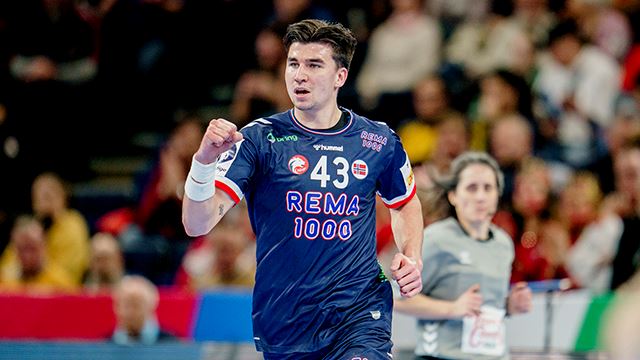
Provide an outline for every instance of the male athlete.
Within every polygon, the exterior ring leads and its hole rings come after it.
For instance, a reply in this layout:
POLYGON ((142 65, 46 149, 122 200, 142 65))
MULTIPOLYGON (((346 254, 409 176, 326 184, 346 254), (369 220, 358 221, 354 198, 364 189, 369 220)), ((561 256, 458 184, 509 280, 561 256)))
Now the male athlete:
POLYGON ((257 236, 257 267, 253 301, 253 329, 256 348, 267 359, 352 359, 387 360, 391 358, 391 332, 392 294, 391 287, 377 261, 375 247, 375 202, 377 193, 390 209, 395 240, 400 251, 392 260, 391 275, 398 283, 403 296, 410 297, 419 293, 422 287, 421 276, 422 217, 413 174, 406 154, 397 136, 384 124, 371 121, 337 105, 337 92, 345 83, 356 43, 352 32, 341 25, 315 20, 304 20, 289 26, 284 42, 288 54, 285 77, 288 93, 294 105, 291 110, 253 121, 238 132, 235 125, 224 119, 212 119, 195 157, 186 183, 183 204, 183 223, 188 234, 194 236, 208 233, 231 207, 246 197, 252 226, 257 236))

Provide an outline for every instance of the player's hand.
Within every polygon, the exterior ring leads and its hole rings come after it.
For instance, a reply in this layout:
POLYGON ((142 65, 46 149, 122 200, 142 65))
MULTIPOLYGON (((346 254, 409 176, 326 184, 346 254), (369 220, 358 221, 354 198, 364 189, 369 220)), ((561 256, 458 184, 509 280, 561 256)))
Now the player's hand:
POLYGON ((391 267, 392 278, 397 282, 400 288, 400 292, 403 297, 411 297, 418 294, 422 289, 422 278, 421 280, 422 263, 421 259, 415 260, 401 253, 397 253, 392 260, 391 267))
POLYGON ((199 148, 195 155, 195 159, 202 164, 209 164, 217 160, 218 156, 231 148, 236 143, 243 139, 243 135, 237 131, 236 125, 222 118, 218 118, 210 121, 202 140, 199 148))
POLYGON ((532 293, 526 282, 518 282, 511 288, 508 299, 508 304, 507 302, 508 310, 507 308, 509 314, 516 314, 525 313, 530 311, 532 306, 532 293))
POLYGON ((470 287, 461 295, 454 301, 452 306, 451 313, 451 318, 459 318, 465 316, 476 316, 480 314, 480 309, 482 305, 483 301, 482 296, 480 292, 480 284, 475 284, 470 287))

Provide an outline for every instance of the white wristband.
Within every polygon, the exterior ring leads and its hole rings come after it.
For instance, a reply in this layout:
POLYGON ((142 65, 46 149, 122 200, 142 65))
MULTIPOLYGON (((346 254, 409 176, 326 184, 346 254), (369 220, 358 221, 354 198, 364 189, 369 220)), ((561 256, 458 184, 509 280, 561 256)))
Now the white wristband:
POLYGON ((214 162, 210 164, 203 164, 199 162, 193 157, 191 165, 191 168, 187 176, 185 183, 185 195, 190 199, 196 201, 204 201, 210 199, 215 193, 215 185, 214 185, 217 162, 214 162))

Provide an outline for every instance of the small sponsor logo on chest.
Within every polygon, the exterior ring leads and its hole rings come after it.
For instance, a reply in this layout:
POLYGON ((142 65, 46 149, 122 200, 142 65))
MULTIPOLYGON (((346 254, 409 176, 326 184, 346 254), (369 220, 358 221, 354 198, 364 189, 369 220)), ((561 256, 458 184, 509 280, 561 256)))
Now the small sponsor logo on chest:
POLYGON ((344 150, 344 146, 328 145, 320 144, 316 144, 312 147, 317 151, 334 151, 343 152, 344 150))
POLYGON ((309 163, 306 157, 298 154, 291 157, 288 162, 288 167, 289 169, 293 174, 300 175, 304 174, 308 169, 309 167, 309 163))

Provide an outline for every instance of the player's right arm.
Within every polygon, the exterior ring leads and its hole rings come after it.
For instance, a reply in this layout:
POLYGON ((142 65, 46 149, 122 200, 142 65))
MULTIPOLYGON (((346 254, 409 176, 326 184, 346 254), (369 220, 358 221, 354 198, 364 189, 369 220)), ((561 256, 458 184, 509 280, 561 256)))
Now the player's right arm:
POLYGON ((183 199, 183 211, 182 218, 186 233, 190 236, 200 236, 208 233, 235 203, 229 196, 222 192, 215 192, 215 177, 217 160, 221 154, 228 150, 236 143, 243 139, 242 135, 234 124, 224 119, 212 119, 209 124, 199 147, 192 160, 192 166, 185 182, 185 193, 183 199))

